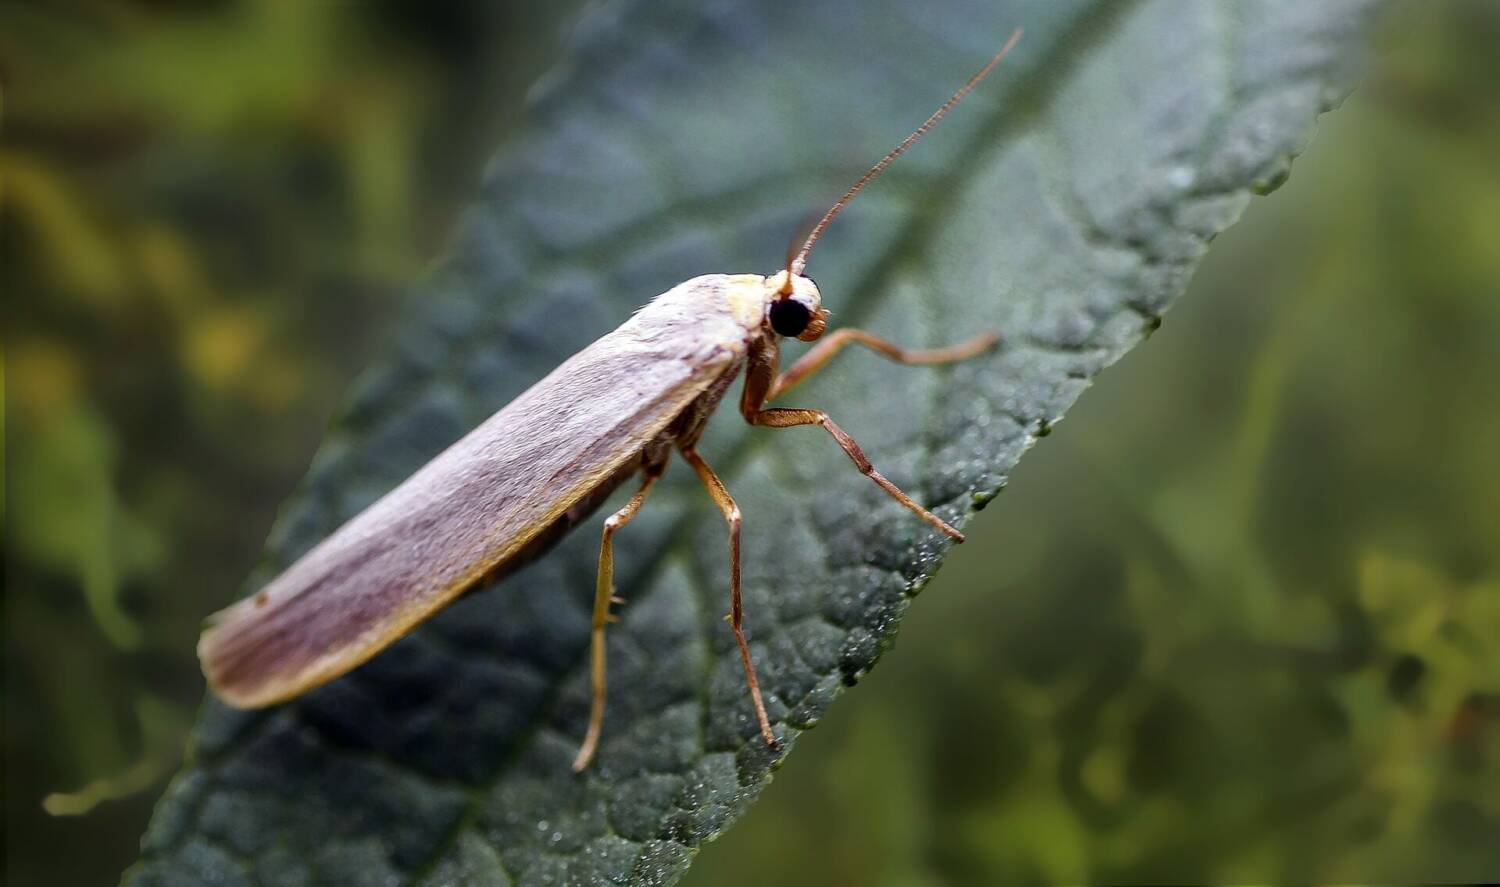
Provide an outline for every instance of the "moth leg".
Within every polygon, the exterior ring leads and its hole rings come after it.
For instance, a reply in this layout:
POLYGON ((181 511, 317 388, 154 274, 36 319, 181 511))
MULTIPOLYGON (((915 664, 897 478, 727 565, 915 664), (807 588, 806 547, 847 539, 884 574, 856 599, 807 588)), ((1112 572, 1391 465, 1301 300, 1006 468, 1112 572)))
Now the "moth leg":
POLYGON ((589 723, 584 741, 572 765, 573 772, 582 772, 590 763, 597 749, 602 729, 607 689, 605 629, 608 623, 615 620, 610 613, 610 606, 614 599, 613 576, 614 572, 613 535, 621 527, 628 523, 640 510, 650 490, 661 474, 661 469, 648 466, 640 487, 629 502, 604 521, 592 620, 591 641, 591 678, 593 695, 589 723))
POLYGON ((818 425, 828 432, 862 472, 901 504, 930 524, 959 542, 965 540, 962 533, 918 504, 876 470, 856 442, 822 411, 807 409, 789 409, 773 408, 746 413, 746 419, 753 425, 781 428, 809 425, 818 425))
POLYGON ((776 377, 766 396, 767 401, 776 398, 807 379, 831 360, 837 353, 850 344, 861 344, 898 363, 910 365, 951 363, 972 358, 993 347, 1000 339, 995 332, 988 332, 961 343, 937 349, 906 349, 864 330, 843 327, 825 337, 793 364, 790 369, 776 377))
POLYGON ((743 628, 743 613, 740 576, 740 546, 741 514, 734 500, 714 471, 692 446, 681 449, 682 457, 692 466, 715 503, 720 508, 729 526, 730 544, 731 605, 729 620, 742 657, 749 691, 762 736, 768 746, 775 747, 776 742, 763 701, 757 675, 743 628))

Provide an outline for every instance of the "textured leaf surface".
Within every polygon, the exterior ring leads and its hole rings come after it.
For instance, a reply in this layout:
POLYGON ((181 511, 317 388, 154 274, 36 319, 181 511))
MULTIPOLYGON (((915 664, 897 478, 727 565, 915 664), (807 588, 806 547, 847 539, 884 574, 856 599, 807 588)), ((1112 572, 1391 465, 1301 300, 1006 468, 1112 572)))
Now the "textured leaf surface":
MULTIPOLYGON (((859 3, 681 3, 608 4, 581 22, 556 73, 538 87, 531 123, 496 158, 448 256, 422 285, 390 358, 367 373, 274 532, 260 582, 651 296, 699 272, 775 271, 791 232, 869 158, 880 155, 1021 24, 1028 35, 1001 72, 839 221, 810 265, 838 325, 863 325, 915 346, 945 343, 994 327, 1004 346, 984 359, 942 370, 893 367, 867 354, 846 355, 789 402, 829 409, 893 479, 954 522, 991 499, 1023 451, 1057 420, 1097 373, 1146 336, 1182 288, 1210 238, 1236 219, 1252 192, 1276 185, 1319 114, 1337 101, 1371 4, 1362 1, 926 3, 870 16, 859 3)), ((184 770, 167 791, 128 879, 135 884, 668 883, 756 797, 776 763, 839 693, 873 665, 947 545, 882 496, 817 429, 750 431, 726 409, 703 445, 744 510, 747 623, 783 748, 772 754, 758 739, 727 627, 727 545, 721 521, 681 465, 620 540, 623 619, 610 633, 612 697, 598 765, 580 778, 567 768, 587 719, 586 636, 598 533, 582 530, 522 574, 467 598, 356 673, 279 710, 242 714, 208 702, 184 770)))

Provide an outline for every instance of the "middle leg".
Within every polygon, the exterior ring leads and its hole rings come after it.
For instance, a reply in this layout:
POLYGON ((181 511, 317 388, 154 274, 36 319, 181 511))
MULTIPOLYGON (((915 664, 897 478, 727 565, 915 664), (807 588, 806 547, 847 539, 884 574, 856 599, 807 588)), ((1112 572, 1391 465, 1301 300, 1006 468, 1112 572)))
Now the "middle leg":
POLYGON ((958 542, 963 542, 965 537, 961 532, 917 503, 876 469, 856 442, 825 413, 820 410, 773 408, 745 412, 745 418, 753 425, 778 428, 814 425, 824 428, 835 440, 856 465, 858 469, 902 505, 930 524, 958 542))
POLYGON ((748 686, 761 734, 768 746, 776 747, 776 740, 763 701, 757 675, 743 628, 743 612, 740 577, 740 531, 742 519, 736 503, 719 478, 693 446, 681 448, 682 456, 692 467, 723 514, 729 526, 730 538, 731 607, 729 618, 742 658, 748 686))

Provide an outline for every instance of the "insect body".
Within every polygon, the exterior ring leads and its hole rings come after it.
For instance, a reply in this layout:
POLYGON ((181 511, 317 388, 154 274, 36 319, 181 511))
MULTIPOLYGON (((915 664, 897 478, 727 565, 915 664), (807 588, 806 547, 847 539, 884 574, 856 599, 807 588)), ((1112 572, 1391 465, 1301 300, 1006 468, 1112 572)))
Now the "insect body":
POLYGON ((592 704, 589 725, 574 767, 584 769, 596 751, 603 722, 606 680, 604 635, 613 599, 613 536, 638 512, 674 450, 691 466, 728 522, 730 541, 730 623, 740 649, 760 730, 767 744, 775 743, 743 628, 740 582, 740 513, 726 488, 696 448, 705 425, 737 376, 746 375, 739 411, 750 424, 780 428, 814 424, 825 429, 863 472, 895 499, 940 531, 961 542, 960 532, 916 503, 876 471, 857 444, 822 411, 765 406, 819 369, 844 346, 857 342, 903 363, 941 363, 972 357, 996 343, 993 333, 944 350, 908 351, 864 331, 842 329, 822 339, 828 321, 818 288, 802 271, 814 242, 851 197, 911 144, 983 77, 1019 37, 1019 30, 986 67, 834 204, 784 270, 774 275, 704 275, 664 292, 617 329, 585 348, 328 537, 254 595, 212 617, 198 647, 208 681, 223 700, 239 707, 274 705, 339 676, 378 653, 486 577, 505 574, 530 560, 590 513, 626 479, 642 476, 636 495, 604 522, 592 625, 592 704), (820 342, 786 372, 779 374, 779 341, 785 337, 820 342))

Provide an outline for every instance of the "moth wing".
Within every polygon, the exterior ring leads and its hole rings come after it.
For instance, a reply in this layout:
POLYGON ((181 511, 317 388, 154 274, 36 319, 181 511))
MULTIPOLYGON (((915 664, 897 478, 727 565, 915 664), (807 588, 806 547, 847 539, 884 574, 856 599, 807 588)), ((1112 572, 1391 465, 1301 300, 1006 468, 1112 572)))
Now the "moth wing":
POLYGON ((643 333, 638 317, 578 353, 303 556, 259 592, 213 616, 197 647, 205 675, 219 696, 238 707, 259 707, 282 701, 343 674, 376 654, 512 557, 575 504, 615 476, 703 392, 737 366, 744 347, 739 331, 708 323, 685 341, 683 328, 673 329, 670 347, 648 328, 643 333))

